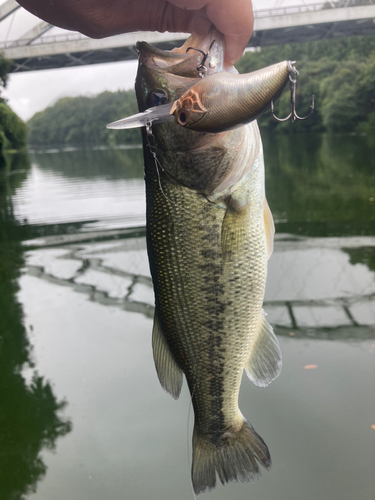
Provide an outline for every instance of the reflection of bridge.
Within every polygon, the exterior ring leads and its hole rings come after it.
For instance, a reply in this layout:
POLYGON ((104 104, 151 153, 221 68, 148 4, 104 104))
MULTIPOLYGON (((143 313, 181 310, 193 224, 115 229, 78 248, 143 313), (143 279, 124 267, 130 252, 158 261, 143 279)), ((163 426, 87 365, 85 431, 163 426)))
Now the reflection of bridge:
MULTIPOLYGON (((270 262, 269 276, 264 306, 270 322, 278 327, 278 333, 299 337, 339 339, 354 338, 358 339, 375 338, 375 288, 370 274, 367 284, 363 269, 352 267, 346 254, 347 248, 357 249, 365 245, 375 246, 375 238, 300 238, 281 234, 276 241, 274 254, 270 262), (326 286, 322 274, 332 282, 331 288, 326 286)), ((28 273, 56 285, 70 287, 77 292, 86 294, 91 301, 152 317, 154 313, 154 299, 151 279, 149 274, 145 238, 133 237, 130 229, 109 232, 106 240, 104 232, 51 236, 24 243, 34 249, 28 252, 27 267, 28 273)))
MULTIPOLYGON (((185 34, 132 33, 96 40, 88 38, 78 33, 70 33, 53 36, 44 35, 52 26, 45 22, 41 22, 21 36, 18 40, 0 43, 0 47, 6 57, 14 61, 12 72, 76 66, 90 64, 128 60, 136 58, 135 42, 141 38, 163 49, 170 49, 179 44, 186 38, 185 34)), ((249 43, 249 47, 262 46, 348 36, 375 34, 375 5, 372 5, 372 0, 363 0, 361 6, 349 6, 353 1, 348 0, 344 2, 328 2, 316 4, 307 4, 282 8, 256 11, 255 18, 254 34, 249 43)), ((20 7, 15 0, 7 0, 0 8, 0 22, 20 7)))

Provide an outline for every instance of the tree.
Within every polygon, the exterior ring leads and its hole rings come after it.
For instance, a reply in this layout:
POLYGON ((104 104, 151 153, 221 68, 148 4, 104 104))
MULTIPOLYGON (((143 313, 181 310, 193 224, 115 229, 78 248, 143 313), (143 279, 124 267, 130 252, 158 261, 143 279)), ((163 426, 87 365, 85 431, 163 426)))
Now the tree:
MULTIPOLYGON (((241 73, 248 72, 285 60, 296 60, 300 75, 297 86, 296 105, 297 112, 302 116, 307 113, 311 95, 315 94, 315 112, 309 120, 293 125, 288 122, 279 124, 274 121, 270 113, 265 113, 259 120, 260 126, 265 130, 281 132, 319 131, 346 132, 375 130, 375 36, 364 36, 345 39, 327 40, 262 48, 261 50, 248 53, 240 61, 237 66, 241 73)), ((289 113, 290 103, 289 92, 285 91, 276 104, 277 115, 282 117, 289 113)))
POLYGON ((59 100, 53 105, 34 115, 28 123, 28 139, 30 144, 39 146, 52 145, 60 145, 91 146, 95 144, 107 145, 111 146, 122 143, 140 143, 140 135, 138 130, 118 131, 105 129, 108 123, 137 112, 137 106, 134 91, 120 91, 112 93, 107 91, 93 97, 66 97, 59 100))
POLYGON ((12 63, 10 60, 6 59, 0 55, 0 169, 6 166, 10 166, 11 162, 6 153, 7 150, 19 150, 25 148, 26 144, 26 127, 24 123, 12 110, 6 103, 5 99, 1 96, 1 92, 6 86, 12 63))

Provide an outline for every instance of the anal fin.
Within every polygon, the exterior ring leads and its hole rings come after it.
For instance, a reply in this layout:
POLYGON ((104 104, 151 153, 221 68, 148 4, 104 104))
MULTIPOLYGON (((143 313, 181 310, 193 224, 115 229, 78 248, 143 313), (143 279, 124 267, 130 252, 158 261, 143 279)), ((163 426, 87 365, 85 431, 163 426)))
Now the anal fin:
POLYGON ((282 357, 278 341, 273 331, 272 326, 266 321, 263 310, 260 315, 258 330, 255 340, 253 341, 248 359, 245 365, 245 370, 250 380, 257 386, 264 387, 268 385, 280 374, 282 365, 282 357))
POLYGON ((159 380, 163 388, 175 399, 179 398, 183 380, 183 373, 177 364, 171 352, 161 328, 157 310, 155 310, 154 322, 152 336, 153 355, 156 369, 159 380))

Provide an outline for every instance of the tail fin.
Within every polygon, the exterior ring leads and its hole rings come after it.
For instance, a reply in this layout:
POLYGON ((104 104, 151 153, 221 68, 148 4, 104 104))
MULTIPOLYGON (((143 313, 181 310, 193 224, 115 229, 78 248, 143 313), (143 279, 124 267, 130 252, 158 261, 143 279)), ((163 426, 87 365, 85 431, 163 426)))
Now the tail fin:
POLYGON ((206 490, 212 490, 216 485, 216 473, 222 484, 229 482, 248 482, 260 477, 261 474, 258 462, 268 470, 271 465, 271 460, 268 448, 262 438, 257 434, 248 421, 244 420, 240 431, 234 432, 227 432, 223 435, 219 436, 211 437, 200 435, 196 426, 194 427, 193 440, 193 450, 192 481, 195 494, 203 493, 206 490))

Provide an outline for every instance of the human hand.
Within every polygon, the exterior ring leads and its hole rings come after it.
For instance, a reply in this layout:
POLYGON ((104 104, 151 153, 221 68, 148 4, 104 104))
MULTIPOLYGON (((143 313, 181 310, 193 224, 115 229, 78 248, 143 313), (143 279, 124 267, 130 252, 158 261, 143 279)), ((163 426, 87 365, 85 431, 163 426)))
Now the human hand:
POLYGON ((52 24, 59 27, 80 32, 93 38, 99 38, 133 31, 186 32, 205 36, 212 25, 224 35, 226 44, 225 63, 232 66, 241 56, 252 33, 253 25, 253 13, 251 0, 56 0, 49 2, 38 0, 18 0, 21 5, 35 15, 52 24))

